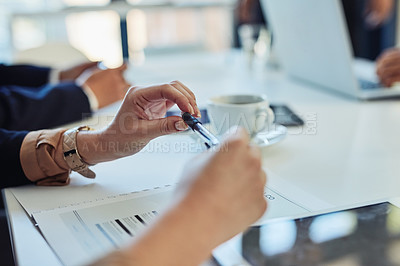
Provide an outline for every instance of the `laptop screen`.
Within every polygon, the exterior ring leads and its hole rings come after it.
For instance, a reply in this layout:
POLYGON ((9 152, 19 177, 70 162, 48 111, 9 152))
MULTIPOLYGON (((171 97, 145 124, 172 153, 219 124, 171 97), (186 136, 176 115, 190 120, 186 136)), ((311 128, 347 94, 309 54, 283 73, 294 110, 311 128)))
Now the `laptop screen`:
POLYGON ((274 40, 273 49, 277 52, 278 58, 284 69, 290 77, 316 85, 321 88, 354 96, 358 96, 358 85, 356 77, 353 70, 353 58, 350 40, 344 15, 341 0, 278 0, 260 0, 262 8, 272 28, 272 32, 274 40))

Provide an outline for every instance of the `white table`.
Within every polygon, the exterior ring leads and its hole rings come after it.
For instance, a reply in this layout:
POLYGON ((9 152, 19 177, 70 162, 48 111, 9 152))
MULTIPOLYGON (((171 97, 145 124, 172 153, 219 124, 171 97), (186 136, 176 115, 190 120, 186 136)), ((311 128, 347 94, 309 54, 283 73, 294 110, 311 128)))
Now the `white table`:
MULTIPOLYGON (((286 103, 305 119, 305 127, 291 128, 285 140, 273 146, 263 148, 263 164, 284 179, 335 206, 340 206, 393 197, 400 195, 400 178, 399 174, 400 150, 400 122, 400 101, 391 100, 364 102, 323 91, 305 84, 298 84, 286 79, 283 73, 271 71, 250 70, 245 67, 241 56, 233 56, 229 54, 178 54, 153 58, 149 56, 145 65, 131 68, 127 77, 137 84, 145 84, 170 81, 177 78, 185 83, 195 92, 200 106, 204 106, 208 97, 212 95, 228 93, 265 93, 273 103, 286 103)), ((115 191, 123 191, 123 185, 118 185, 118 181, 135 178, 135 186, 139 189, 175 181, 186 157, 181 159, 180 154, 144 153, 125 159, 96 166, 98 177, 95 183, 86 185, 87 188, 110 184, 115 191), (145 169, 151 157, 158 162, 154 168, 145 169), (133 168, 132 165, 141 165, 141 168, 133 168)), ((14 249, 19 265, 56 265, 60 263, 31 222, 11 193, 6 188, 5 195, 11 227, 14 249)), ((77 189, 86 189, 77 182, 77 189)))

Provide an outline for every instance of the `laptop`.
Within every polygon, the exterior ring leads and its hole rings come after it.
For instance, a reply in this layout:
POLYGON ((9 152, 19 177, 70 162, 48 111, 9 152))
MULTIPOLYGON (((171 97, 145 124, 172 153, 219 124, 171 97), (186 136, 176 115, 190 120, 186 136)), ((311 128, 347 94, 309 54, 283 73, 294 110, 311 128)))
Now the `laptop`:
POLYGON ((382 87, 375 73, 375 66, 373 62, 360 59, 354 59, 352 52, 350 39, 341 1, 333 0, 261 0, 261 6, 272 28, 274 36, 274 43, 277 54, 284 69, 291 77, 314 84, 319 87, 361 99, 374 99, 400 96, 400 88, 396 86, 389 88, 382 87))

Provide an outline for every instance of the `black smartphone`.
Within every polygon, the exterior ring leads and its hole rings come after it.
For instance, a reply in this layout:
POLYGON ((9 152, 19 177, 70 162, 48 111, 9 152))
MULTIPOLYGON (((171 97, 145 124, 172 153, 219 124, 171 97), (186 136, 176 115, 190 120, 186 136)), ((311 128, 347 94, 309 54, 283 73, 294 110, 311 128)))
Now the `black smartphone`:
POLYGON ((304 121, 297 115, 287 106, 282 104, 271 104, 270 106, 273 111, 275 115, 275 119, 274 124, 279 124, 285 126, 300 126, 304 124, 304 121))

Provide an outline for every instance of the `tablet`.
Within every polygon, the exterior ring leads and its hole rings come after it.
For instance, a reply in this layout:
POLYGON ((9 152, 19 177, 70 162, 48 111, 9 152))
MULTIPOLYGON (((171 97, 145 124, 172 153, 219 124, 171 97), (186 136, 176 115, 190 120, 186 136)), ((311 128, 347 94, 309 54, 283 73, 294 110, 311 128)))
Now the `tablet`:
POLYGON ((400 265, 400 209, 387 202, 377 204, 303 218, 273 221, 261 226, 253 227, 243 234, 232 240, 231 246, 251 265, 297 265, 301 266, 318 265, 330 266, 343 265, 349 266, 368 265, 380 266, 387 265, 400 265))

